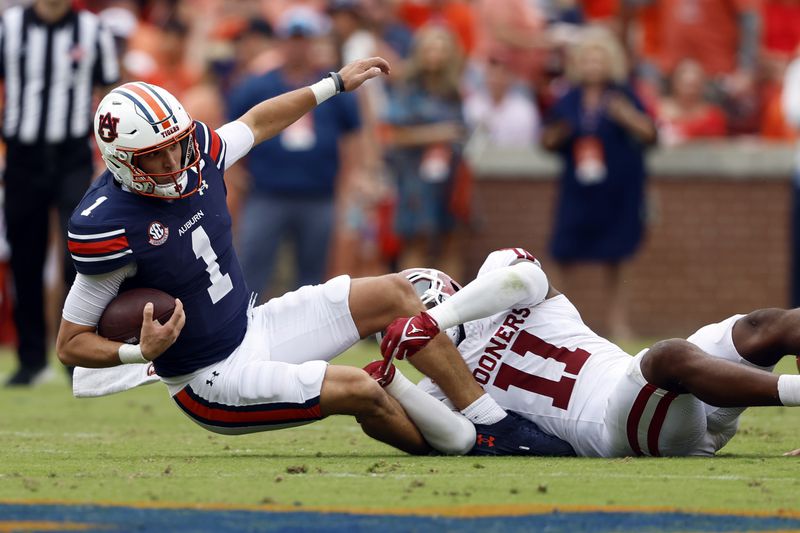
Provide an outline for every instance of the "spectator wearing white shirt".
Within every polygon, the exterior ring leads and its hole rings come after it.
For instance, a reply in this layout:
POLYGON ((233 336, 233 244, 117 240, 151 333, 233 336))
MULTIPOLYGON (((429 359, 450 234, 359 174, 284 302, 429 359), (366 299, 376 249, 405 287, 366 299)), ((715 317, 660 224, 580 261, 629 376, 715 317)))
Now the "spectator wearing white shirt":
POLYGON ((516 80, 510 69, 508 58, 498 52, 489 56, 487 63, 484 88, 473 93, 466 100, 464 106, 465 119, 470 129, 484 144, 501 147, 531 147, 539 142, 541 121, 537 107, 525 91, 515 85, 516 80))

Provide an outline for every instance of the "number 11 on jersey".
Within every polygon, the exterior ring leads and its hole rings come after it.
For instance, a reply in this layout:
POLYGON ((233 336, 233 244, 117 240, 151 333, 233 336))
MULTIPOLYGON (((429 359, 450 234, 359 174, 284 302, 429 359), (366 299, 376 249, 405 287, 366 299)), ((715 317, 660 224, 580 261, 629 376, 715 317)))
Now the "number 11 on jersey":
POLYGON ((567 410, 578 375, 591 354, 580 348, 573 350, 555 346, 524 330, 520 330, 517 338, 509 349, 513 352, 523 358, 530 353, 546 359, 553 359, 565 364, 564 374, 559 380, 555 381, 522 371, 502 362, 492 385, 506 391, 512 386, 551 398, 553 407, 560 409, 567 410))
POLYGON ((213 249, 209 238, 203 227, 200 226, 193 230, 191 235, 192 241, 192 248, 197 258, 202 259, 206 264, 206 270, 210 278, 211 286, 207 289, 213 303, 215 304, 234 288, 229 274, 222 274, 217 260, 217 256, 213 249))

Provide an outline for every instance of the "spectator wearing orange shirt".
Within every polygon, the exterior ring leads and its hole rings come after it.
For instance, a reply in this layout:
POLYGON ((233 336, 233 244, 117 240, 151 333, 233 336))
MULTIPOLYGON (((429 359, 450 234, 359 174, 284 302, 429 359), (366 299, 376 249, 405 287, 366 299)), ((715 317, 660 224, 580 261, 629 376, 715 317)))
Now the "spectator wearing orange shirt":
POLYGON ((679 63, 671 78, 671 94, 663 99, 658 106, 659 138, 662 143, 670 145, 679 144, 698 138, 721 137, 726 136, 726 120, 722 109, 708 101, 705 96, 707 87, 705 74, 701 65, 693 60, 687 59, 679 63))

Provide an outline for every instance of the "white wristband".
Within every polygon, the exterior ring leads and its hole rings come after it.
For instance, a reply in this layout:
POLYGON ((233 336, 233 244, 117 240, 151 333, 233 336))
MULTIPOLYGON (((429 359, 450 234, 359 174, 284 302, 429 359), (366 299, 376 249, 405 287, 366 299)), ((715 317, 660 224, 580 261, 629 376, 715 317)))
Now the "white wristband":
POLYGON ((332 77, 326 77, 321 80, 309 86, 315 97, 317 105, 334 96, 338 93, 337 87, 336 83, 332 77))
POLYGON ((122 344, 118 350, 119 359, 123 364, 146 363, 151 362, 144 358, 139 344, 134 345, 132 344, 122 344))

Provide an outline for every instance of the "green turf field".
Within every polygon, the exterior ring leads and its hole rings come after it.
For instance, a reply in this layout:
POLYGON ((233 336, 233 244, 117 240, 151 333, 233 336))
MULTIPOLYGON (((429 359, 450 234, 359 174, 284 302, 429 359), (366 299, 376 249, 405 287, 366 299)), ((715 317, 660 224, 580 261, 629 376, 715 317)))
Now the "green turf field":
MULTIPOLYGON (((800 511, 800 457, 782 457, 781 453, 800 446, 800 408, 754 408, 744 415, 740 433, 718 458, 650 459, 579 459, 411 457, 367 438, 352 418, 336 417, 301 428, 236 437, 214 435, 193 424, 175 407, 160 384, 101 399, 74 400, 60 372, 56 381, 32 389, 12 390, 0 388, 0 501, 147 502, 158 504, 202 503, 311 508, 345 508, 367 510, 458 508, 504 504, 671 507, 688 510, 771 511, 800 511)), ((337 362, 362 366, 376 351, 375 345, 365 343, 353 349, 337 362)), ((0 376, 12 369, 11 354, 0 352, 0 376)), ((793 361, 785 360, 784 372, 796 372, 793 361)), ((411 375, 405 362, 401 368, 411 375)))

